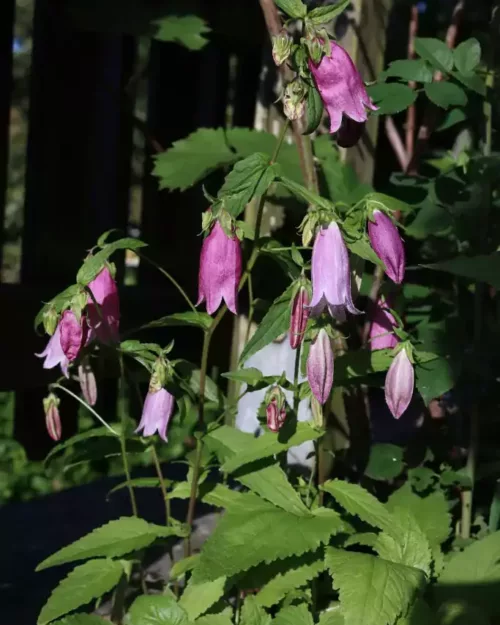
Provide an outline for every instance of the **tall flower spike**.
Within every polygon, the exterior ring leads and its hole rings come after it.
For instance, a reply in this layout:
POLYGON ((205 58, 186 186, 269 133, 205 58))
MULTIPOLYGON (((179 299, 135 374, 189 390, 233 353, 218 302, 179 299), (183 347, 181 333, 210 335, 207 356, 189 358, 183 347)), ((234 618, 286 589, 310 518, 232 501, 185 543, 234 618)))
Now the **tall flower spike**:
POLYGON ((115 282, 108 267, 104 267, 93 281, 90 282, 88 286, 92 293, 99 307, 97 308, 93 299, 89 296, 87 303, 88 321, 92 331, 102 343, 119 342, 119 327, 120 313, 119 296, 116 282, 115 282))
POLYGON ((307 289, 305 286, 301 286, 295 296, 292 303, 289 337, 291 348, 295 349, 302 343, 309 316, 309 294, 307 289))
POLYGON ((387 276, 395 283, 400 284, 404 278, 406 262, 404 246, 398 230, 390 218, 384 213, 376 209, 373 213, 373 221, 369 219, 368 226, 368 233, 371 245, 376 254, 385 264, 387 276))
POLYGON ((63 314, 60 323, 60 341, 62 350, 69 362, 76 360, 82 347, 86 343, 87 337, 87 324, 84 316, 82 316, 79 322, 72 310, 66 310, 63 314))
POLYGON ((310 59, 309 66, 321 97, 330 117, 330 133, 336 133, 341 126, 343 114, 358 123, 366 122, 367 118, 366 107, 372 110, 378 110, 369 97, 360 75, 348 53, 340 45, 331 41, 331 55, 325 55, 317 65, 310 59))
POLYGON ((325 404, 330 394, 333 383, 334 367, 334 356, 330 340, 330 338, 323 327, 319 332, 315 340, 311 345, 307 361, 307 377, 312 393, 321 405, 325 404))
POLYGON ((407 409, 413 396, 414 384, 414 370, 407 353, 403 347, 393 360, 386 376, 385 385, 385 397, 387 405, 395 419, 399 419, 407 409))
POLYGON ((199 295, 197 305, 206 300, 207 312, 211 315, 219 308, 223 299, 232 313, 237 314, 237 295, 241 274, 241 249, 239 239, 235 236, 227 236, 218 220, 210 233, 203 242, 201 253, 199 273, 199 295))
POLYGON ((59 365, 63 373, 66 377, 69 377, 68 370, 69 361, 65 354, 61 345, 61 322, 59 322, 51 338, 50 338, 44 351, 35 355, 40 358, 44 358, 43 369, 51 369, 59 365))
POLYGON ((339 228, 336 222, 331 222, 327 228, 322 228, 318 233, 314 243, 312 255, 312 280, 313 292, 311 306, 313 316, 319 316, 327 306, 331 315, 341 321, 345 320, 345 309, 354 314, 360 314, 359 310, 353 305, 351 290, 351 278, 348 253, 339 228))
POLYGON ((174 398, 165 388, 161 387, 158 389, 150 387, 144 403, 141 420, 136 432, 142 431, 142 435, 146 437, 150 436, 158 432, 159 436, 166 442, 168 441, 166 434, 168 424, 173 412, 174 406, 174 398))
POLYGON ((393 315, 389 309, 389 303, 381 296, 373 307, 371 317, 370 336, 370 349, 373 351, 383 349, 392 349, 397 345, 399 341, 398 337, 394 333, 394 329, 397 325, 393 315))

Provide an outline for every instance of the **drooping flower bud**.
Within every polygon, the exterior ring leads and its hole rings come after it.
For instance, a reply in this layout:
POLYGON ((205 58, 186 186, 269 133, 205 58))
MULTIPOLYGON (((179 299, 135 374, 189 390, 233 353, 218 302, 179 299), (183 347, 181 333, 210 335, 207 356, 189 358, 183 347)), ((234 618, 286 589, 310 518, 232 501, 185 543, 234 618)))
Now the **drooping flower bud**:
POLYGON ((379 210, 373 210, 373 218, 368 221, 368 233, 372 248, 385 265, 387 276, 395 283, 400 284, 404 278, 406 263, 404 246, 398 230, 389 216, 379 210))
POLYGON ((398 344, 399 340, 394 332, 394 328, 397 327, 397 323, 389 309, 389 304, 383 296, 380 296, 371 311, 370 342, 370 349, 373 351, 383 349, 392 349, 398 344))
POLYGON ((300 118, 304 115, 306 102, 305 96, 306 94, 304 86, 301 80, 295 80, 287 85, 283 98, 284 114, 289 120, 294 121, 300 118))
POLYGON ((273 59, 276 65, 280 66, 289 58, 292 51, 293 44, 293 40, 291 36, 284 29, 277 35, 272 38, 272 53, 273 59))
POLYGON ((309 316, 310 309, 308 308, 310 299, 308 290, 305 286, 301 286, 297 292, 292 302, 291 316, 289 334, 289 338, 292 349, 296 349, 302 343, 309 316))
POLYGON ((378 110, 369 97, 360 75, 348 53, 340 45, 331 41, 331 54, 325 54, 319 63, 316 64, 310 59, 309 66, 326 109, 330 117, 330 132, 335 134, 339 129, 344 115, 359 123, 366 122, 367 118, 366 107, 372 110, 378 110))
POLYGON ((353 120, 348 117, 344 116, 336 137, 338 146, 345 148, 350 148, 357 144, 363 133, 365 126, 365 122, 360 123, 353 120))
POLYGON ((50 437, 55 441, 59 441, 61 437, 62 431, 59 407, 60 400, 54 393, 50 393, 43 401, 47 431, 50 437))
POLYGON ((88 321, 92 332, 100 342, 107 344, 119 341, 119 330, 120 310, 119 297, 117 285, 111 274, 109 268, 105 266, 100 272, 94 280, 89 283, 88 287, 92 293, 93 297, 88 296, 87 303, 88 321))
POLYGON ((43 369, 51 369, 59 365, 64 375, 68 378, 68 369, 69 361, 62 348, 61 341, 61 322, 59 322, 43 353, 35 354, 39 358, 45 358, 43 365, 43 369))
POLYGON ((323 56, 324 50, 323 41, 317 37, 314 37, 306 39, 306 45, 311 59, 314 64, 318 64, 323 56))
POLYGON ((348 252, 337 222, 331 222, 329 226, 319 230, 314 243, 312 255, 312 282, 313 292, 311 306, 313 316, 319 316, 327 306, 331 315, 341 321, 345 320, 345 309, 354 314, 360 313, 353 304, 351 290, 351 279, 348 252))
POLYGON ((85 345, 87 338, 87 324, 84 316, 79 322, 74 313, 70 310, 66 310, 63 314, 60 323, 60 343, 63 351, 69 362, 74 361, 78 356, 83 345, 85 345))
POLYGON ((237 315, 237 295, 241 274, 241 251, 240 242, 236 236, 227 236, 218 220, 210 233, 203 242, 201 253, 199 273, 199 295, 197 305, 206 300, 207 311, 211 316, 219 307, 223 299, 231 312, 237 315))
POLYGON ((268 429, 272 432, 278 432, 283 425, 286 419, 286 400, 282 390, 278 385, 272 388, 267 397, 266 416, 268 429))
POLYGON ((385 397, 387 405, 395 419, 399 419, 408 407, 413 396, 414 384, 414 369, 404 346, 399 353, 395 356, 387 373, 385 383, 385 397))
POLYGON ((94 406, 97 401, 97 388, 96 379, 88 358, 87 356, 78 367, 78 375, 80 386, 84 399, 90 406, 94 406))
POLYGON ((334 367, 334 356, 331 344, 330 338, 324 328, 321 328, 314 342, 311 345, 307 361, 307 378, 313 394, 321 405, 325 404, 330 394, 333 383, 334 367))

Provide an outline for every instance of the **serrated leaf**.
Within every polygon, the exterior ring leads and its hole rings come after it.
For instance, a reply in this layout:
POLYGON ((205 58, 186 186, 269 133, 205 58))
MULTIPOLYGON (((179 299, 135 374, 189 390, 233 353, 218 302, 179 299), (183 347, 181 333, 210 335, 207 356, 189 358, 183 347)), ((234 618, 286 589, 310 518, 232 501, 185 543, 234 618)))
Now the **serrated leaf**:
POLYGON ((96 615, 92 615, 83 613, 76 613, 59 620, 53 622, 53 625, 109 625, 109 621, 102 618, 96 615))
POLYGON ((128 237, 121 239, 109 244, 105 245, 100 251, 93 255, 88 257, 78 271, 76 279, 79 285, 86 286, 98 275, 104 266, 105 262, 109 259, 112 254, 119 250, 136 250, 147 246, 148 244, 138 239, 128 237))
POLYGON ((120 562, 109 559, 98 558, 85 563, 76 567, 59 584, 53 591, 38 617, 37 624, 44 625, 88 603, 93 599, 99 598, 117 585, 123 574, 123 568, 120 562))
POLYGON ((398 476, 404 470, 403 453, 403 448, 396 445, 380 443, 372 445, 370 449, 370 453, 368 463, 365 469, 365 473, 370 479, 379 480, 391 480, 398 476))
POLYGON ((488 283, 496 288, 500 288, 500 253, 496 253, 489 255, 465 256, 459 256, 449 260, 423 266, 432 270, 442 271, 463 277, 488 283))
POLYGON ((153 542, 160 536, 172 535, 181 536, 185 533, 178 528, 172 527, 168 528, 151 524, 138 517, 121 517, 120 519, 111 521, 88 534, 50 556, 37 566, 36 570, 40 571, 53 566, 84 559, 99 557, 118 557, 145 547, 153 542))
POLYGON ((291 591, 306 585, 306 584, 324 570, 324 558, 322 552, 314 556, 314 560, 302 565, 290 569, 283 573, 279 573, 264 586, 259 591, 255 598, 259 604, 265 607, 270 607, 278 603, 291 591))
POLYGON ((411 212, 412 208, 410 205, 405 202, 391 196, 377 192, 367 193, 364 199, 371 208, 386 209, 390 211, 404 213, 411 212))
POLYGON ((433 78, 433 73, 425 61, 421 59, 409 59, 411 60, 401 59, 392 62, 382 75, 384 79, 388 77, 396 77, 407 81, 422 82, 432 82, 433 78))
POLYGON ((473 37, 457 45, 453 53, 455 66, 459 72, 466 75, 473 73, 476 68, 479 64, 481 60, 481 47, 479 41, 473 37))
POLYGON ((333 578, 333 587, 339 591, 341 607, 346 625, 393 625, 399 616, 404 616, 417 596, 426 577, 420 570, 387 561, 372 555, 343 551, 328 547, 325 560, 333 578))
POLYGON ((192 621, 204 613, 221 598, 224 592, 226 577, 221 577, 212 581, 198 583, 194 583, 192 577, 179 600, 179 606, 184 609, 188 617, 192 621))
POLYGON ((321 543, 328 541, 330 536, 344 530, 344 525, 340 517, 333 511, 322 508, 320 513, 299 516, 285 511, 251 493, 247 493, 242 497, 241 504, 231 506, 220 520, 214 532, 203 546, 199 566, 193 571, 197 581, 207 581, 216 579, 221 576, 231 576, 247 570, 264 562, 268 563, 317 549, 321 543))
POLYGON ((261 371, 253 367, 248 368, 240 369, 236 371, 224 373, 222 376, 228 379, 248 384, 252 386, 255 385, 262 380, 264 376, 261 371))
POLYGON ((253 595, 248 595, 245 600, 241 610, 241 614, 239 623, 242 625, 270 625, 271 621, 271 617, 265 611, 253 595))
POLYGON ((311 85, 308 92, 306 104, 306 125, 302 134, 306 135, 314 132, 318 127, 321 122, 324 108, 323 102, 317 88, 313 85, 311 85))
POLYGON ((205 331, 209 329, 212 323, 212 318, 208 314, 201 312, 188 311, 181 313, 175 313, 150 322, 142 326, 140 330, 164 327, 179 327, 184 326, 193 327, 197 327, 205 331))
POLYGON ((300 0, 275 0, 276 5, 282 10, 290 17, 299 19, 304 17, 307 13, 307 8, 305 4, 300 0))
POLYGON ((430 63, 434 68, 446 73, 452 71, 454 63, 453 53, 443 41, 433 38, 415 38, 415 51, 419 56, 430 63))
POLYGON ((204 35, 211 31, 204 20, 194 15, 178 16, 170 15, 157 21, 158 29, 154 37, 156 40, 179 43, 191 50, 201 50, 208 42, 204 35))
POLYGON ((85 432, 78 434, 55 446, 49 453, 43 462, 46 464, 56 455, 76 444, 83 442, 89 439, 103 437, 108 437, 117 438, 117 435, 113 434, 107 427, 100 427, 98 428, 94 428, 85 432))
POLYGON ((286 291, 275 300, 262 320, 253 335, 245 346, 240 356, 239 361, 241 365, 251 356, 259 351, 289 329, 291 313, 291 301, 294 290, 294 285, 291 285, 286 291))
POLYGON ((339 504, 350 514, 358 517, 363 521, 373 526, 381 529, 390 531, 394 521, 390 513, 383 504, 367 491, 357 484, 353 484, 340 480, 336 479, 327 482, 323 485, 323 489, 334 497, 339 504))
POLYGON ((188 625, 189 621, 187 615, 177 602, 173 596, 167 595, 142 595, 137 597, 131 606, 127 616, 127 625, 188 625))
POLYGON ((236 218, 243 212, 246 206, 253 197, 263 195, 268 189, 271 183, 275 180, 278 170, 276 164, 270 164, 270 158, 267 154, 259 153, 255 153, 236 163, 231 171, 227 176, 223 185, 218 194, 219 199, 223 200, 225 210, 236 218))
POLYGON ((351 3, 351 0, 340 0, 333 5, 321 6, 314 9, 308 14, 308 19, 315 25, 319 25, 326 24, 337 17, 347 9, 351 3))
POLYGON ((201 617, 195 620, 196 625, 233 625, 232 616, 233 610, 230 608, 226 608, 224 611, 216 614, 208 614, 201 617))
POLYGON ((328 200, 311 191, 302 185, 290 179, 280 175, 279 182, 295 196, 310 205, 329 210, 333 208, 333 204, 328 200))
POLYGON ((446 109, 452 106, 465 106, 467 103, 467 96, 464 90, 457 85, 450 82, 440 81, 426 84, 424 88, 427 96, 433 103, 442 108, 446 109))
POLYGON ((276 455, 287 450, 291 447, 299 445, 307 441, 315 440, 322 436, 323 432, 317 429, 313 428, 309 422, 298 422, 296 429, 288 438, 283 437, 282 431, 277 433, 267 432, 257 438, 249 438, 244 450, 227 460, 221 467, 221 471, 228 473, 232 473, 246 464, 276 455))
POLYGON ((443 492, 438 490, 425 497, 421 497, 413 492, 410 485, 407 483, 401 488, 393 493, 390 497, 387 504, 387 509, 392 510, 397 507, 405 508, 410 510, 430 542, 431 546, 438 545, 445 541, 449 536, 450 532, 451 516, 449 512, 446 498, 443 492))
POLYGON ((456 385, 457 373, 452 364, 447 358, 439 357, 433 361, 423 364, 417 364, 415 368, 416 380, 417 388, 427 406, 431 401, 449 391, 456 385))
POLYGON ((191 556, 186 557, 174 563, 170 571, 170 579, 173 580, 177 579, 185 575, 185 573, 191 571, 197 564, 199 560, 199 553, 191 556))
POLYGON ((379 108, 376 112, 377 115, 388 115, 398 113, 406 109, 414 103, 417 97, 418 93, 406 85, 394 82, 392 83, 381 83, 368 87, 368 94, 379 108))
POLYGON ((319 617, 318 625, 344 625, 344 618, 339 603, 333 607, 331 607, 324 612, 321 613, 319 617))
POLYGON ((449 111, 448 112, 444 120, 437 129, 437 131, 442 131, 450 128, 457 124, 462 122, 467 119, 466 113, 462 109, 456 108, 449 111))
POLYGON ((299 604, 301 605, 286 606, 277 613, 273 621, 273 625, 313 625, 313 620, 311 612, 305 604, 299 604))

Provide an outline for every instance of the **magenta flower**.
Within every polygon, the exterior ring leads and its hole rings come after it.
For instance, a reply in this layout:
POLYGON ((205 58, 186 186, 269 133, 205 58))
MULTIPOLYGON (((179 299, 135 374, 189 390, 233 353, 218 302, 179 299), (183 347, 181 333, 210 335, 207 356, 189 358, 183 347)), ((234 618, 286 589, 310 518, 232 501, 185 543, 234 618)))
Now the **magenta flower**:
POLYGON ((321 97, 330 117, 330 132, 335 133, 340 129, 343 114, 358 123, 366 122, 367 118, 366 106, 372 110, 378 110, 369 97, 360 75, 348 53, 339 45, 331 41, 331 56, 325 55, 317 65, 309 59, 309 66, 314 78, 321 97))
POLYGON ((119 334, 120 306, 117 285, 108 268, 104 267, 95 279, 90 282, 88 286, 100 308, 98 309, 90 295, 87 301, 87 308, 89 325, 92 331, 102 343, 119 342, 119 334))
POLYGON ((236 236, 227 236, 218 220, 210 233, 203 242, 201 253, 199 273, 199 295, 197 305, 206 300, 207 311, 211 316, 219 307, 223 299, 231 312, 237 315, 237 299, 238 287, 241 276, 241 253, 240 242, 236 236))
POLYGON ((403 281, 405 272, 405 252, 403 243, 398 230, 390 218, 384 213, 376 209, 373 213, 373 221, 369 220, 368 225, 368 233, 372 248, 385 265, 387 276, 394 282, 399 284, 403 281))
POLYGON ((51 369, 59 365, 64 375, 68 378, 68 369, 69 361, 64 352, 61 345, 61 322, 59 322, 52 337, 50 338, 44 351, 41 353, 35 355, 41 358, 45 358, 43 365, 43 369, 51 369))
POLYGON ((159 390, 150 389, 146 397, 143 408, 141 420, 136 432, 142 431, 143 436, 151 436, 157 432, 162 439, 167 442, 166 430, 174 408, 174 397, 162 386, 159 390))
POLYGON ((403 347, 393 360, 386 376, 385 385, 385 397, 387 405, 395 419, 399 419, 408 407, 412 398, 414 387, 414 370, 407 353, 403 347))
POLYGON ((313 292, 311 306, 313 316, 319 316, 327 306, 331 315, 341 321, 345 320, 345 309, 354 314, 360 313, 353 304, 351 292, 351 279, 348 252, 339 228, 336 222, 331 222, 327 228, 323 227, 318 233, 314 243, 312 255, 312 282, 313 292))
POLYGON ((370 333, 370 347, 372 351, 383 349, 392 349, 398 344, 399 340, 393 331, 397 324, 391 312, 390 312, 388 303, 383 297, 379 297, 378 301, 372 309, 370 333))
POLYGON ((59 323, 60 331, 60 343, 63 351, 69 362, 76 360, 82 347, 87 342, 87 324, 84 315, 79 322, 74 313, 70 310, 65 310, 59 323))
POLYGON ((289 338, 292 349, 296 349, 303 341, 304 334, 309 316, 309 294, 307 288, 302 285, 294 297, 292 304, 291 317, 290 323, 289 338))
POLYGON ((320 404, 324 405, 330 394, 333 383, 334 365, 334 356, 329 336, 322 327, 314 341, 311 345, 307 361, 307 378, 312 392, 320 404))
POLYGON ((62 433, 61 418, 60 420, 59 406, 60 400, 51 392, 43 401, 47 431, 50 437, 56 442, 60 440, 62 433))

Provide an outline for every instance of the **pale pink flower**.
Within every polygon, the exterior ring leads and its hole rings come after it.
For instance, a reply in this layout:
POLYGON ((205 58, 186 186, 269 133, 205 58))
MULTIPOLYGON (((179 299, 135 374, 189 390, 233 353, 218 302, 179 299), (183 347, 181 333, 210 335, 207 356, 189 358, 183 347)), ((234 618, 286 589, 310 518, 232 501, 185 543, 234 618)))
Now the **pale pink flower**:
POLYGON ((166 430, 174 408, 174 397, 162 386, 159 390, 150 389, 146 397, 143 408, 141 420, 136 432, 142 431, 142 435, 146 437, 151 436, 157 432, 162 439, 167 442, 166 430))
POLYGON ((51 369, 59 365, 64 375, 68 378, 68 369, 69 361, 64 352, 61 345, 61 323, 59 322, 51 338, 50 338, 44 351, 35 355, 41 358, 45 358, 43 365, 43 369, 51 369))
POLYGON ((93 299, 89 296, 87 303, 88 320, 91 330, 96 335, 98 340, 104 343, 119 342, 119 330, 120 310, 119 297, 117 285, 108 268, 104 267, 93 281, 90 282, 88 286, 92 293, 100 309, 98 309, 93 299))
POLYGON ((290 322, 289 337, 291 348, 295 349, 302 343, 309 316, 309 294, 307 288, 303 286, 301 286, 295 296, 292 303, 291 318, 290 322))

